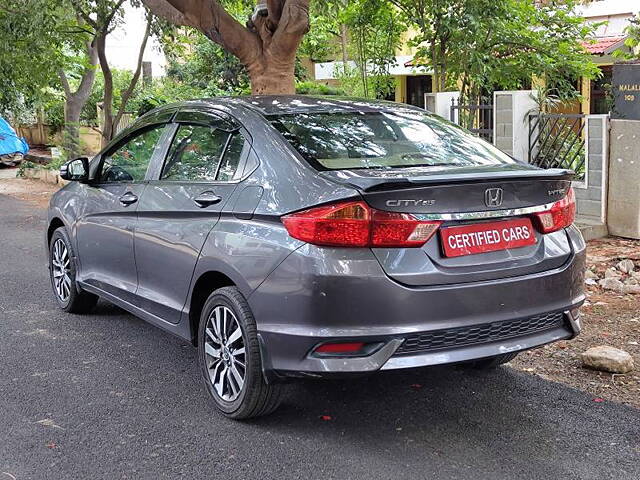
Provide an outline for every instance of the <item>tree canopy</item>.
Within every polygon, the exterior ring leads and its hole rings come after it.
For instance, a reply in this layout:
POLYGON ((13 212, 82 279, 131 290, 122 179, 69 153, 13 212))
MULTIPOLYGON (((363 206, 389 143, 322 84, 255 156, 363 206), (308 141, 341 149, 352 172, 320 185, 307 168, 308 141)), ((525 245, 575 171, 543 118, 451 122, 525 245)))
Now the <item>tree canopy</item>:
POLYGON ((0 111, 18 111, 22 107, 31 105, 44 97, 44 89, 57 81, 57 72, 64 64, 64 48, 69 39, 69 33, 72 29, 72 20, 58 3, 47 0, 4 0, 0 5, 0 111))
POLYGON ((505 89, 519 88, 530 82, 533 76, 543 77, 563 95, 575 91, 574 81, 580 76, 593 76, 598 73, 581 43, 592 34, 593 28, 575 13, 576 2, 569 0, 542 2, 529 0, 390 0, 404 12, 417 32, 412 42, 418 47, 418 59, 433 69, 438 90, 459 86, 463 97, 479 97, 484 89, 500 88, 505 89))
POLYGON ((630 49, 627 51, 623 51, 619 50, 613 53, 617 57, 626 60, 633 60, 640 59, 640 13, 630 21, 630 23, 625 30, 627 37, 624 44, 630 49))

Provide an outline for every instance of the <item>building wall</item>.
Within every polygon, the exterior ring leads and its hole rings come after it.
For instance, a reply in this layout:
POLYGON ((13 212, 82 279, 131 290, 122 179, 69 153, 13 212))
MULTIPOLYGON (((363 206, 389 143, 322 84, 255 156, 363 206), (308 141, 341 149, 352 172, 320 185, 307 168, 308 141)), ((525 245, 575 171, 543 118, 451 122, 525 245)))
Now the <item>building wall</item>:
POLYGON ((611 154, 609 164, 609 196, 607 220, 610 234, 632 238, 640 239, 640 164, 638 160, 640 156, 640 121, 628 120, 619 120, 613 119, 611 123, 611 154))
POLYGON ((513 156, 513 95, 496 93, 495 98, 494 112, 495 118, 495 145, 501 150, 513 156))
POLYGON ((608 152, 608 115, 591 115, 586 118, 586 173, 584 182, 574 183, 577 203, 577 212, 579 220, 597 223, 606 223, 608 152))

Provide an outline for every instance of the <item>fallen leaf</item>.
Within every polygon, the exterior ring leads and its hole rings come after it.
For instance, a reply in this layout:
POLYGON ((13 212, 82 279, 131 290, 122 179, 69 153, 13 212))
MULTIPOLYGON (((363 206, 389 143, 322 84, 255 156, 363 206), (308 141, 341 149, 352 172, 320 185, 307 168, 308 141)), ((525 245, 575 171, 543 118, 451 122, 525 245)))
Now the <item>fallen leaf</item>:
POLYGON ((64 428, 58 425, 51 419, 46 418, 38 421, 36 423, 44 426, 56 428, 61 429, 63 429, 64 428))

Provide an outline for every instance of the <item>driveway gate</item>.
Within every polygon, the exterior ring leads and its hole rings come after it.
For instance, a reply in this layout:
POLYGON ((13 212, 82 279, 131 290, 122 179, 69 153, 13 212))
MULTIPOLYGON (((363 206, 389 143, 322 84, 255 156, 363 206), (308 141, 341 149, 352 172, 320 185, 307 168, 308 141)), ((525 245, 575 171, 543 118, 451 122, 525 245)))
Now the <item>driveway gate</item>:
POLYGON ((529 115, 529 139, 528 162, 543 168, 564 168, 573 170, 576 174, 576 181, 584 180, 585 176, 585 115, 579 114, 567 114, 538 113, 529 115))
POLYGON ((451 100, 450 115, 451 120, 487 141, 493 143, 493 124, 494 106, 490 103, 483 104, 479 103, 461 104, 454 99, 451 100))

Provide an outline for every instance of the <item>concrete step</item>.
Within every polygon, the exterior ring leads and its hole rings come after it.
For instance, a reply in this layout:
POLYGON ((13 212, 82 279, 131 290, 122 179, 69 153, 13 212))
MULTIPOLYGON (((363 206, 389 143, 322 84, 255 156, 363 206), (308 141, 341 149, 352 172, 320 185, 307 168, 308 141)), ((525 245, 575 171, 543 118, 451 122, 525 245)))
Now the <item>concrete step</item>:
POLYGON ((594 221, 577 218, 576 223, 586 241, 605 237, 609 234, 607 226, 603 223, 594 221))

